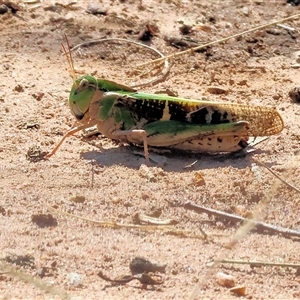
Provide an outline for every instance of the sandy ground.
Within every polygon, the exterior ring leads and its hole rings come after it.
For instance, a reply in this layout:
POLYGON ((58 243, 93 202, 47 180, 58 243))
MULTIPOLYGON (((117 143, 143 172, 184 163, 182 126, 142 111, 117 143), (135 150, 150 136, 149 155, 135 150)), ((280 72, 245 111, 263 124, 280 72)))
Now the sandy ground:
MULTIPOLYGON (((259 267, 234 264, 220 264, 211 270, 209 263, 216 259, 229 259, 275 263, 299 264, 299 239, 272 233, 252 233, 246 236, 233 248, 226 250, 225 245, 233 238, 240 225, 185 209, 182 205, 188 201, 196 205, 245 216, 254 210, 263 202, 269 202, 264 206, 259 206, 259 217, 263 222, 300 231, 299 193, 278 181, 264 168, 258 165, 255 160, 262 162, 290 183, 299 186, 300 176, 297 157, 300 135, 299 123, 300 107, 290 100, 289 91, 299 86, 299 69, 291 66, 297 62, 300 20, 287 21, 285 25, 293 27, 293 32, 275 25, 193 54, 183 56, 173 61, 169 75, 162 83, 142 88, 150 92, 170 90, 181 96, 197 99, 275 106, 285 120, 285 128, 282 133, 256 146, 256 151, 246 156, 157 154, 159 165, 146 166, 144 158, 135 154, 136 149, 122 145, 100 136, 85 137, 80 133, 68 139, 51 159, 33 161, 27 156, 50 151, 74 122, 67 103, 72 82, 67 61, 60 48, 66 34, 72 46, 94 39, 119 37, 137 41, 148 24, 157 32, 146 44, 157 49, 165 55, 181 51, 168 41, 175 38, 199 44, 228 36, 299 12, 299 7, 288 5, 284 0, 252 1, 108 1, 95 2, 79 1, 74 6, 59 0, 24 5, 21 1, 18 12, 0 15, 0 131, 0 170, 1 248, 0 299, 167 299, 235 299, 229 288, 218 283, 219 271, 233 276, 235 285, 246 286, 246 299, 300 299, 299 268, 272 266, 259 267), (130 274, 129 264, 134 257, 143 257, 153 262, 167 265, 162 275, 163 283, 158 285, 142 285, 137 279, 121 285, 114 285, 100 278, 99 271, 112 279, 130 274), (100 221, 116 222, 124 225, 133 224, 136 213, 150 214, 159 210, 161 220, 171 219, 179 222, 173 227, 182 232, 138 228, 113 228, 101 226, 100 221), (102 14, 90 14, 86 12, 89 2, 102 14), (222 94, 218 94, 210 87, 218 87, 222 94), (204 240, 201 229, 209 236, 204 240)), ((159 57, 150 50, 122 42, 103 42, 73 51, 75 68, 78 74, 88 73, 125 84, 141 83, 150 79, 153 74, 146 71, 146 78, 139 77, 133 66, 159 57)))

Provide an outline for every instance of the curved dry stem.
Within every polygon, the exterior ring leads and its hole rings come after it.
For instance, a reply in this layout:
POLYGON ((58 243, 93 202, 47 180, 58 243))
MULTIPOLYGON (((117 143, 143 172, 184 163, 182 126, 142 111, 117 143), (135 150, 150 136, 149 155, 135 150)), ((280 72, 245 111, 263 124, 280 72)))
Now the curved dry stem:
POLYGON ((85 42, 79 44, 70 49, 70 51, 73 51, 83 46, 89 46, 94 45, 105 42, 112 42, 116 41, 134 44, 135 45, 143 47, 154 52, 159 55, 163 59, 161 62, 164 66, 160 73, 160 75, 149 81, 148 81, 138 84, 130 85, 134 88, 147 86, 156 84, 164 80, 168 74, 170 70, 170 66, 168 61, 162 53, 156 49, 147 45, 131 40, 120 38, 100 38, 102 39, 98 39, 85 42))
POLYGON ((149 225, 127 224, 123 224, 111 221, 101 221, 95 220, 80 216, 61 211, 57 209, 50 206, 46 207, 53 212, 61 214, 70 217, 83 220, 87 222, 92 223, 105 228, 122 229, 135 229, 143 231, 161 231, 170 234, 178 236, 195 238, 207 240, 208 235, 202 231, 203 236, 199 236, 194 232, 190 230, 180 229, 170 225, 149 225))

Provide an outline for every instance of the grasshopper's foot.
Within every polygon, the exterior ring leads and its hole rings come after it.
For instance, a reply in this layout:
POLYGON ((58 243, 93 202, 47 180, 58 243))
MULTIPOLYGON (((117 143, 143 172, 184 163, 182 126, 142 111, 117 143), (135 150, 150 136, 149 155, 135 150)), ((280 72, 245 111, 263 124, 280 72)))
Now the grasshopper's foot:
POLYGON ((46 159, 48 159, 53 156, 56 152, 56 149, 55 151, 51 151, 51 152, 46 154, 44 157, 46 159))
POLYGON ((136 133, 141 135, 143 139, 144 153, 146 161, 146 164, 149 166, 150 165, 149 152, 148 148, 147 135, 145 130, 134 130, 139 132, 136 133))
POLYGON ((54 155, 57 151, 68 135, 65 135, 61 140, 50 153, 47 153, 44 158, 47 159, 48 159, 54 155))
POLYGON ((134 129, 136 130, 131 130, 131 135, 137 135, 141 137, 142 137, 143 140, 144 154, 147 166, 150 166, 149 151, 148 149, 147 134, 145 130, 134 129))

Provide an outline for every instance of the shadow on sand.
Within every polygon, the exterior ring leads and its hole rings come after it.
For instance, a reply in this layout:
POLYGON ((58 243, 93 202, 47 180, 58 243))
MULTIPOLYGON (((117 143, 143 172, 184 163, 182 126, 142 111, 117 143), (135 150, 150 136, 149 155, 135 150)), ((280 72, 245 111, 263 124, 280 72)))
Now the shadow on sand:
MULTIPOLYGON (((189 153, 173 152, 159 154, 150 151, 150 166, 158 166, 169 172, 187 172, 192 170, 211 169, 221 168, 229 166, 241 169, 245 168, 253 163, 252 159, 251 159, 253 152, 247 153, 242 151, 234 153, 220 154, 213 155, 197 153, 198 154, 189 153)), ((105 149, 99 149, 99 151, 92 151, 81 153, 81 158, 88 160, 93 161, 102 166, 122 165, 129 168, 138 169, 142 164, 146 164, 142 149, 130 146, 120 146, 120 147, 105 149)), ((253 153, 266 153, 266 152, 258 149, 253 153)))

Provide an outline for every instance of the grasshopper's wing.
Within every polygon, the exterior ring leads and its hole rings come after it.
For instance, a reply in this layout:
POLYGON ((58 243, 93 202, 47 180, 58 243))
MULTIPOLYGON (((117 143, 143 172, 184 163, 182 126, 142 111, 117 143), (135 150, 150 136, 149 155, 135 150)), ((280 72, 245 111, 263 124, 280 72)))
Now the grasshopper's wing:
POLYGON ((245 121, 249 123, 249 135, 254 136, 268 136, 280 133, 283 129, 284 125, 282 118, 275 108, 262 106, 253 106, 240 104, 193 100, 188 99, 156 94, 119 92, 124 95, 122 103, 127 106, 131 110, 138 114, 139 118, 145 118, 151 122, 156 121, 174 120, 184 122, 202 125, 214 125, 228 123, 232 123, 240 121, 245 121))

